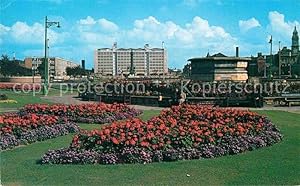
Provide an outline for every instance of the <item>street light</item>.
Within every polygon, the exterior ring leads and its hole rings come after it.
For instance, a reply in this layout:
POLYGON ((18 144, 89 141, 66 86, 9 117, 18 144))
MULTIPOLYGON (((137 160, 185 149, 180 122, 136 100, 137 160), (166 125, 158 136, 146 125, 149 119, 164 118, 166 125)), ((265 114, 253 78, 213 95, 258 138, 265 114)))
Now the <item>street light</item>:
POLYGON ((37 62, 36 63, 37 58, 34 57, 32 60, 32 81, 34 85, 34 83, 35 69, 35 65, 37 62))
POLYGON ((51 27, 52 26, 56 25, 58 29, 59 27, 60 29, 60 23, 58 22, 48 21, 47 16, 45 18, 45 46, 44 51, 45 49, 44 58, 44 74, 45 72, 44 76, 44 80, 43 93, 45 96, 48 90, 49 76, 48 74, 49 72, 48 66, 49 67, 48 61, 47 58, 48 39, 47 38, 47 29, 51 27))
MULTIPOLYGON (((269 41, 270 45, 270 55, 271 61, 269 65, 272 67, 273 65, 273 61, 272 48, 272 44, 273 40, 272 39, 272 34, 271 37, 269 41)), ((272 74, 271 69, 271 68, 269 68, 269 79, 272 74)))

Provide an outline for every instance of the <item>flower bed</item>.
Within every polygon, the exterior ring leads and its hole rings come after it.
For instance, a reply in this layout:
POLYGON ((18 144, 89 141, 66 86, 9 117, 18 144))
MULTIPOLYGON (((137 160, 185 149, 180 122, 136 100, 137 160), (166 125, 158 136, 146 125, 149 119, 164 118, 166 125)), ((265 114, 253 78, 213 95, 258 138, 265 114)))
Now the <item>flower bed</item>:
POLYGON ((220 156, 240 153, 249 150, 271 145, 280 141, 282 136, 277 128, 265 117, 249 111, 243 110, 224 109, 220 108, 196 105, 184 105, 182 106, 175 106, 168 110, 162 111, 160 115, 144 122, 136 118, 120 122, 115 122, 108 126, 104 126, 101 130, 84 131, 74 136, 73 140, 69 148, 48 151, 42 158, 41 163, 95 163, 106 164, 129 163, 145 163, 165 161, 174 161, 184 159, 189 159, 212 158, 220 156))
POLYGON ((0 100, 0 103, 19 103, 15 100, 8 99, 6 100, 0 100))
POLYGON ((0 89, 5 90, 16 90, 21 91, 19 90, 27 91, 31 91, 35 90, 40 91, 41 89, 41 85, 39 84, 31 84, 27 83, 23 84, 17 83, 0 83, 0 89))
POLYGON ((79 128, 76 124, 68 122, 68 121, 62 118, 59 118, 55 116, 33 114, 21 115, 14 113, 10 113, 8 114, 0 115, 0 146, 1 150, 9 149, 19 145, 24 145, 38 141, 44 141, 42 140, 53 138, 70 133, 79 131, 79 128))
POLYGON ((26 105, 21 111, 23 113, 27 113, 48 114, 53 115, 61 117, 67 117, 69 121, 88 123, 97 123, 99 124, 110 123, 117 120, 121 120, 131 118, 141 114, 141 111, 135 109, 128 106, 124 104, 107 104, 102 103, 98 104, 91 104, 69 105, 57 104, 53 105, 41 104, 26 105))

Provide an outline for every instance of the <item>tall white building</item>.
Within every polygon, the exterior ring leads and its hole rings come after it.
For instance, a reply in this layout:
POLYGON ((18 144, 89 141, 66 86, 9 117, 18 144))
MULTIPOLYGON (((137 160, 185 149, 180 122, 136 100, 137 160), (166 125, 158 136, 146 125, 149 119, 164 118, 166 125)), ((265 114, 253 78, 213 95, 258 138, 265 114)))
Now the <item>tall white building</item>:
POLYGON ((162 75, 167 74, 168 70, 167 65, 167 52, 165 48, 150 48, 148 44, 147 44, 142 48, 131 49, 117 48, 116 42, 112 48, 103 48, 95 50, 94 59, 94 65, 95 73, 100 74, 104 76, 111 76, 128 75, 130 72, 131 62, 132 60, 134 71, 135 71, 134 76, 145 76, 162 75))

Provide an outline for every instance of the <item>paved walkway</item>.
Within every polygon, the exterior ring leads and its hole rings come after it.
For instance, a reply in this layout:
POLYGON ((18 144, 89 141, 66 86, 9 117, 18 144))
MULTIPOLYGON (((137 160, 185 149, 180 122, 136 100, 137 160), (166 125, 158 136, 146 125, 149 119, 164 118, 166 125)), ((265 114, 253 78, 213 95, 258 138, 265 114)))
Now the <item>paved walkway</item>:
MULTIPOLYGON (((93 101, 84 101, 80 100, 80 98, 75 97, 71 95, 65 95, 63 96, 53 96, 41 97, 41 98, 54 103, 69 104, 75 104, 92 103, 96 103, 93 101)), ((135 105, 130 105, 137 109, 142 110, 160 110, 165 109, 162 107, 153 107, 149 106, 135 105)))
MULTIPOLYGON (((73 95, 66 95, 62 96, 52 96, 40 97, 50 102, 56 103, 67 104, 75 104, 92 103, 96 103, 93 101, 83 101, 79 98, 78 98, 73 95)), ((300 106, 284 107, 278 107, 266 106, 262 108, 241 107, 232 107, 232 108, 237 109, 241 109, 260 110, 278 110, 285 111, 289 112, 296 113, 300 114, 300 106)), ((139 105, 130 105, 137 109, 142 110, 161 110, 165 108, 161 107, 155 107, 139 105)), ((18 110, 15 108, 6 108, 4 109, 0 109, 0 112, 13 112, 18 110)))
POLYGON ((78 98, 77 98, 73 95, 65 95, 63 96, 49 96, 41 97, 41 99, 44 99, 50 102, 56 103, 67 104, 74 104, 91 103, 95 103, 91 101, 82 101, 78 98))
POLYGON ((252 110, 278 110, 290 112, 296 113, 300 114, 300 106, 284 107, 278 107, 266 106, 262 108, 249 108, 252 110))
MULTIPOLYGON (((42 97, 42 98, 54 103, 71 104, 94 103, 96 102, 91 101, 81 101, 80 98, 77 98, 72 95, 65 95, 63 96, 54 96, 42 97)), ((266 106, 262 108, 240 107, 233 107, 231 108, 240 109, 261 110, 279 110, 291 112, 300 114, 300 106, 286 107, 278 107, 266 106)), ((142 110, 160 110, 165 109, 162 107, 156 107, 137 105, 131 105, 135 108, 142 110)))

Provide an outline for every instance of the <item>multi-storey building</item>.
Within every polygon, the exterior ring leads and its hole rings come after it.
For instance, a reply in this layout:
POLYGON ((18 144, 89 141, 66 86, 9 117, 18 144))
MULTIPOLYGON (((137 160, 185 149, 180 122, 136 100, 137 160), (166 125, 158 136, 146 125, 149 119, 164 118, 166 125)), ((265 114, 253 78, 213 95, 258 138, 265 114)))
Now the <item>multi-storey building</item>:
POLYGON ((257 57, 251 57, 252 60, 250 62, 248 67, 249 75, 252 76, 262 76, 266 77, 272 75, 277 76, 275 77, 287 76, 300 75, 300 60, 299 39, 298 32, 296 26, 293 31, 291 40, 292 42, 291 49, 285 46, 276 53, 277 54, 271 55, 263 55, 259 52, 257 57))
POLYGON ((144 76, 163 75, 168 73, 167 65, 167 52, 165 48, 150 48, 147 43, 144 48, 128 49, 122 48, 118 48, 115 43, 112 48, 103 48, 95 50, 94 61, 94 65, 95 73, 100 74, 104 76, 114 76, 129 75, 129 74, 137 76, 144 76))
MULTIPOLYGON (((75 67, 79 65, 73 62, 62 58, 56 57, 50 57, 49 59, 48 57, 49 67, 49 76, 50 80, 53 79, 61 79, 67 76, 66 69, 68 67, 75 67)), ((41 65, 44 59, 43 57, 28 57, 26 58, 25 59, 25 67, 31 69, 37 74, 39 73, 38 70, 39 65, 41 65)))
POLYGON ((300 67, 299 69, 300 61, 300 57, 299 42, 299 38, 297 30, 295 25, 295 27, 292 36, 292 42, 291 49, 289 49, 286 47, 284 47, 280 50, 278 52, 275 56, 275 63, 272 64, 274 64, 278 67, 279 75, 279 76, 283 75, 287 75, 292 76, 290 75, 295 74, 300 75, 300 67))

